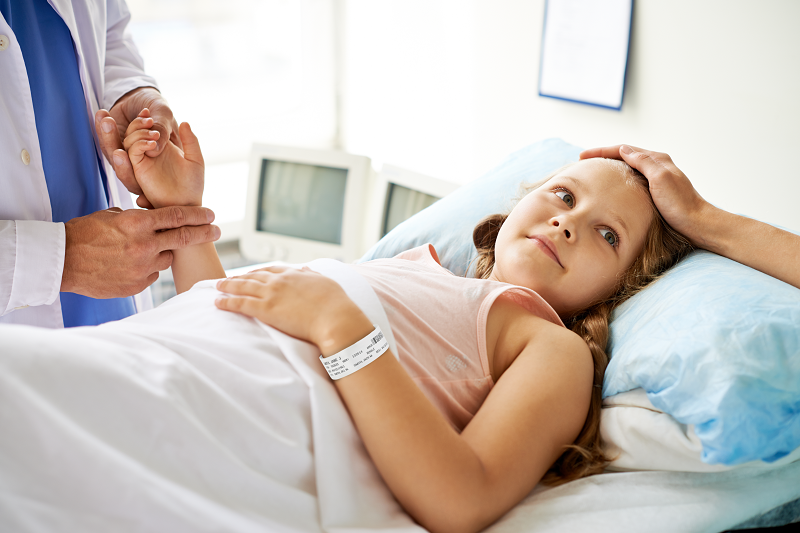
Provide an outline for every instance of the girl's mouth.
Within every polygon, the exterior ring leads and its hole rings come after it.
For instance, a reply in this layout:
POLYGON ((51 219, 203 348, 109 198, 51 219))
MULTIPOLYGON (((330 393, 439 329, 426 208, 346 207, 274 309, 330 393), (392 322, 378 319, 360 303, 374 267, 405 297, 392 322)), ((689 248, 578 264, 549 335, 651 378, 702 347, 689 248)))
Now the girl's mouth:
POLYGON ((564 268, 560 261, 557 250, 554 244, 546 237, 542 235, 533 235, 528 237, 533 243, 547 255, 552 259, 562 268, 564 268))

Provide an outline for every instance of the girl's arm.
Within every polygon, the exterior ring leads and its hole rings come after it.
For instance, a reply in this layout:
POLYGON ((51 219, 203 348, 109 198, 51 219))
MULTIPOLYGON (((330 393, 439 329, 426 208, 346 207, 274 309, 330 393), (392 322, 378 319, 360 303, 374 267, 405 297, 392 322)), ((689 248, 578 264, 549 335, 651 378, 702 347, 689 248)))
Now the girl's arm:
POLYGON ((623 160, 643 174, 648 180, 653 200, 668 224, 685 236, 696 246, 724 256, 800 288, 800 236, 755 220, 733 214, 713 206, 700 196, 684 173, 677 168, 668 155, 623 145, 592 149, 583 152, 580 158, 603 157, 623 160))
MULTIPOLYGON (((519 341, 521 353, 502 376, 475 417, 460 435, 456 432, 422 392, 390 352, 354 373, 334 382, 351 415, 368 452, 389 488, 404 508, 422 526, 434 532, 476 532, 488 526, 525 497, 578 434, 586 418, 592 386, 593 366, 587 346, 572 332, 521 311, 515 304, 497 302, 506 333, 519 341)), ((335 282, 309 270, 274 267, 219 282, 218 289, 232 296, 219 298, 217 307, 251 316, 293 336, 316 344, 327 357, 365 337, 374 328, 368 319, 335 282)))
MULTIPOLYGON (((148 110, 144 109, 128 128, 123 146, 128 152, 137 182, 152 205, 157 208, 175 205, 201 205, 204 185, 204 163, 198 140, 187 123, 182 123, 178 131, 184 151, 168 141, 160 156, 153 158, 146 155, 146 151, 153 150, 160 133, 148 129, 154 124, 148 110)), ((215 248, 213 242, 173 250, 172 270, 177 293, 186 291, 199 281, 226 277, 215 248)), ((219 228, 215 228, 217 238, 219 238, 219 228)))
MULTIPOLYGON (((224 278, 226 276, 213 242, 209 242, 174 250, 174 255, 171 267, 177 294, 187 291, 196 283, 204 280, 224 278)), ((219 232, 217 228, 217 238, 219 238, 219 232)))

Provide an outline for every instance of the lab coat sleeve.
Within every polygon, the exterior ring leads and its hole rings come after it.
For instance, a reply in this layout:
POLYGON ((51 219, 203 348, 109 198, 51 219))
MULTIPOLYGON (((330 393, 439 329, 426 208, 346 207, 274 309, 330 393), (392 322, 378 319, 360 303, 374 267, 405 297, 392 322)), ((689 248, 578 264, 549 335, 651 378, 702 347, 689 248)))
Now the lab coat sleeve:
POLYGON ((106 51, 104 73, 104 92, 101 104, 106 109, 110 109, 118 99, 130 91, 139 87, 158 87, 155 79, 145 74, 143 61, 130 34, 126 29, 131 17, 130 12, 124 0, 107 0, 107 11, 106 51))
POLYGON ((0 316, 10 313, 17 309, 26 307, 52 304, 59 295, 64 264, 66 237, 64 224, 31 220, 0 220, 0 316))

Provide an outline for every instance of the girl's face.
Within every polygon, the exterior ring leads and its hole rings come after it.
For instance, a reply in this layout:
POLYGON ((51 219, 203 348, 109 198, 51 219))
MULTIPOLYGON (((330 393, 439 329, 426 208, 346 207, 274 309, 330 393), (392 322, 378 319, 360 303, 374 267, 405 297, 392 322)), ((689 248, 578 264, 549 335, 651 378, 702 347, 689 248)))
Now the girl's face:
POLYGON ((620 275, 630 267, 643 248, 645 237, 654 214, 646 192, 640 185, 628 182, 622 174, 602 159, 588 159, 572 165, 526 196, 517 204, 499 231, 495 249, 495 263, 490 279, 527 287, 537 292, 564 318, 612 294, 620 275))

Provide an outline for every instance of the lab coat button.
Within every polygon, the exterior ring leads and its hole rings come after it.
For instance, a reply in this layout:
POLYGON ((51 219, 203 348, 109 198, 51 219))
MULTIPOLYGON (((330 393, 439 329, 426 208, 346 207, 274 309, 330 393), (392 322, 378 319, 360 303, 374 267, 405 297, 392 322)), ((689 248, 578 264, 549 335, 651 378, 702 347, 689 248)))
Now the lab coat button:
POLYGON ((7 49, 10 42, 10 39, 5 35, 0 35, 0 51, 3 51, 7 49))
POLYGON ((28 151, 24 149, 23 149, 20 155, 21 155, 22 162, 27 166, 30 162, 30 155, 28 151))

